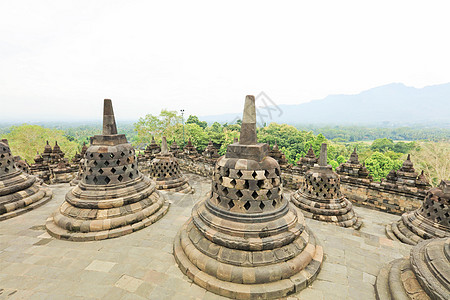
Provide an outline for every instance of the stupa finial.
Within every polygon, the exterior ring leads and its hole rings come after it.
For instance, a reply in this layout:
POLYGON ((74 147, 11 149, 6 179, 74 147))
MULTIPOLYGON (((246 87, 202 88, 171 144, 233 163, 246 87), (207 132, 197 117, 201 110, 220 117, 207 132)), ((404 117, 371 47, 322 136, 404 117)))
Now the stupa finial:
POLYGON ((104 99, 103 121, 103 135, 116 135, 117 133, 117 129, 114 114, 112 103, 113 102, 109 99, 104 99))
POLYGON ((322 143, 321 148, 321 150, 318 163, 319 163, 319 166, 327 166, 327 145, 326 143, 322 143))
POLYGON ((244 109, 242 122, 240 135, 240 139, 239 143, 245 145, 252 145, 257 143, 256 128, 256 118, 255 97, 252 95, 247 95, 245 100, 245 104, 244 109))
POLYGON ((169 152, 166 138, 164 135, 162 138, 161 150, 161 154, 168 154, 169 152))

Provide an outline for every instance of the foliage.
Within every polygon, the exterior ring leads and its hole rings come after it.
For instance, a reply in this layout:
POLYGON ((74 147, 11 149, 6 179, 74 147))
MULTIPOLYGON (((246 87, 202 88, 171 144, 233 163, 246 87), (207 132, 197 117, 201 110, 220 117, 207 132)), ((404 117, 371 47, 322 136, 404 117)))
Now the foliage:
POLYGON ((417 148, 413 151, 411 155, 411 159, 414 164, 416 171, 420 172, 423 170, 433 186, 438 186, 441 180, 450 180, 450 143, 446 141, 441 141, 437 142, 421 142, 417 148))
POLYGON ((187 124, 195 124, 199 125, 202 129, 205 129, 208 125, 206 121, 200 121, 197 116, 190 115, 187 120, 186 123, 187 124))
POLYGON ((43 152, 46 142, 48 140, 53 148, 55 141, 58 141, 58 144, 63 152, 65 152, 65 157, 70 158, 74 156, 76 152, 80 152, 81 148, 81 145, 74 141, 69 140, 64 132, 65 131, 46 128, 36 125, 24 124, 20 126, 12 126, 9 133, 2 135, 2 138, 7 138, 13 155, 19 155, 23 159, 27 160, 30 164, 34 162, 33 158, 36 156, 36 152, 39 151, 39 153, 43 152))
POLYGON ((365 165, 375 181, 380 181, 381 178, 385 178, 388 173, 393 169, 398 170, 402 165, 403 161, 396 159, 394 160, 378 151, 373 153, 370 157, 365 160, 365 165))
POLYGON ((411 141, 422 140, 439 141, 443 139, 450 140, 450 128, 435 128, 415 126, 416 127, 396 127, 392 128, 380 127, 350 126, 340 126, 304 125, 295 126, 300 130, 312 131, 315 134, 321 133, 328 139, 338 142, 372 141, 378 139, 387 138, 396 141, 411 141))
POLYGON ((137 135, 133 141, 135 144, 142 143, 150 143, 153 136, 159 140, 161 140, 162 136, 170 137, 174 135, 175 127, 182 122, 182 118, 177 111, 171 111, 163 109, 159 115, 155 116, 148 114, 144 117, 139 119, 137 123, 134 124, 134 129, 137 133, 137 135))

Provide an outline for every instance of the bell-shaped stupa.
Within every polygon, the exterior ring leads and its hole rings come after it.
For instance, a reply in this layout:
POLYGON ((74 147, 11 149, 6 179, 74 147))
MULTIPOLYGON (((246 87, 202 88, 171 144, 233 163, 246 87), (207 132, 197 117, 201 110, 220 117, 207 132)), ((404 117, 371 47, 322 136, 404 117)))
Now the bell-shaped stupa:
POLYGON ((7 139, 0 140, 0 221, 11 218, 36 208, 49 201, 52 197, 52 191, 48 188, 39 184, 36 177, 28 174, 16 167, 7 139))
POLYGON ((191 217, 182 227, 175 239, 174 246, 174 255, 181 270, 198 285, 214 293, 237 299, 261 299, 278 298, 301 291, 315 279, 321 267, 324 252, 312 232, 306 225, 302 214, 283 197, 279 164, 268 155, 269 146, 264 143, 257 143, 255 100, 254 96, 246 96, 240 142, 229 145, 225 156, 220 157, 215 165, 211 191, 193 207, 191 217))
POLYGON ((162 141, 161 150, 152 161, 150 165, 150 176, 156 183, 158 190, 162 190, 185 193, 190 193, 194 191, 189 184, 187 178, 183 175, 181 171, 177 160, 170 151, 169 153, 166 137, 162 137, 162 141))
POLYGON ((319 158, 318 163, 306 172, 304 181, 298 190, 291 195, 291 201, 302 210, 305 216, 309 218, 332 223, 344 227, 352 227, 358 230, 362 223, 353 210, 352 203, 340 192, 340 177, 332 169, 331 165, 327 165, 327 143, 321 144, 321 152, 319 158))
POLYGON ((57 238, 75 241, 85 241, 98 240, 117 237, 136 231, 152 224, 166 214, 170 204, 156 191, 156 183, 141 174, 138 169, 134 148, 128 143, 124 134, 117 134, 117 130, 111 100, 105 99, 104 103, 103 126, 103 134, 92 137, 90 146, 86 151, 81 179, 77 186, 70 190, 66 195, 65 201, 57 211, 48 219, 46 224, 47 230, 51 235, 57 238))
POLYGON ((440 186, 428 190, 425 198, 420 208, 414 211, 403 214, 399 220, 386 226, 386 233, 388 237, 394 240, 398 240, 404 243, 414 245, 426 239, 450 237, 450 181, 441 181, 440 186))

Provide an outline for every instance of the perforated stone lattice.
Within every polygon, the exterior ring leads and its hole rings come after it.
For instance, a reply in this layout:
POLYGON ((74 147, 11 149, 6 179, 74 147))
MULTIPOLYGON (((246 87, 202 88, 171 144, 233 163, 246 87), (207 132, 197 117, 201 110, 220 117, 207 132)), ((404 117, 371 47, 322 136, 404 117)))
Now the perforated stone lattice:
POLYGON ((418 212, 424 217, 429 220, 446 228, 450 232, 450 219, 449 198, 446 198, 445 195, 436 189, 433 189, 428 192, 426 197, 422 206, 418 212))
POLYGON ((318 173, 306 173, 305 180, 302 184, 301 188, 301 192, 315 198, 322 199, 337 199, 342 197, 342 194, 340 190, 340 181, 339 177, 332 174, 333 173, 328 174, 331 176, 325 176, 324 177, 322 173, 320 177, 318 173))
POLYGON ((213 174, 213 179, 212 188, 210 196, 210 201, 224 210, 235 212, 258 213, 276 210, 281 204, 283 199, 280 174, 280 170, 278 168, 266 170, 246 170, 232 169, 216 165, 213 174))
POLYGON ((181 176, 182 175, 179 166, 177 162, 172 160, 167 160, 163 161, 152 161, 150 175, 153 178, 177 178, 181 176))
POLYGON ((112 147, 103 147, 110 151, 100 152, 101 153, 95 152, 87 151, 83 168, 83 181, 87 184, 99 185, 112 184, 116 184, 132 180, 139 176, 138 165, 134 150, 130 144, 125 144, 112 147))
POLYGON ((12 154, 10 152, 10 148, 7 146, 3 144, 4 145, 0 147, 0 176, 9 174, 10 173, 16 171, 14 167, 14 163, 12 154))

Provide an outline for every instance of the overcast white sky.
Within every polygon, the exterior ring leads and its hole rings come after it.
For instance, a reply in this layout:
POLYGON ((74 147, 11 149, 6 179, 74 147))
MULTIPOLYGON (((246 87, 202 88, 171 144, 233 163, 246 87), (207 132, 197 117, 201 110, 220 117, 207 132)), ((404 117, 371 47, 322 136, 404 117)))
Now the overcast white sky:
POLYGON ((159 1, 42 1, 0 1, 0 121, 11 120, 27 121, 101 119, 102 99, 112 98, 117 119, 135 119, 148 113, 158 114, 162 108, 186 110, 186 114, 206 115, 241 111, 245 95, 264 91, 278 104, 295 104, 325 97, 330 94, 354 93, 392 82, 401 82, 410 86, 421 87, 450 81, 450 1, 301 1, 159 1))

